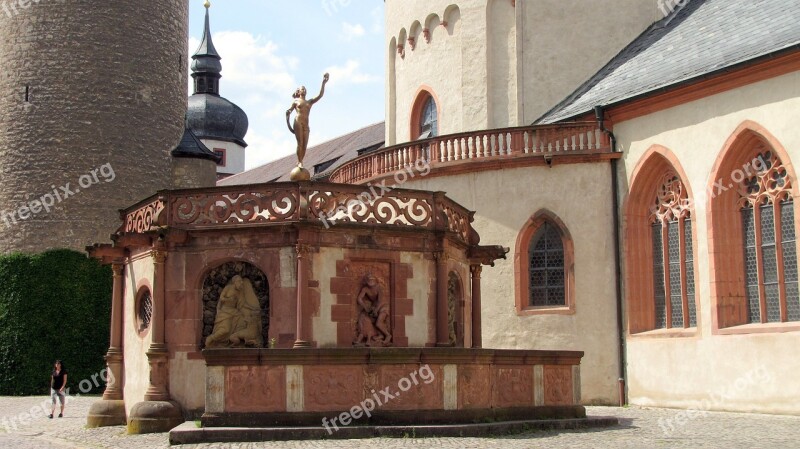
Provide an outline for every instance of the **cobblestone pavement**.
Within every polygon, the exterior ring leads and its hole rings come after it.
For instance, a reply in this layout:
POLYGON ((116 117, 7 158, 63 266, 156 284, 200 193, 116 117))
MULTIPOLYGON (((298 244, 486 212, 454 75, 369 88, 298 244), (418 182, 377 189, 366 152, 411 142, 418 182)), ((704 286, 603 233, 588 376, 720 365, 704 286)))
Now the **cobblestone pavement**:
MULTIPOLYGON (((371 440, 306 441, 228 444, 209 444, 180 446, 187 449, 238 448, 273 448, 277 449, 378 447, 390 449, 401 448, 593 448, 748 448, 764 448, 775 449, 800 447, 800 417, 725 413, 712 413, 692 415, 677 410, 633 408, 589 407, 588 414, 594 416, 617 416, 621 421, 620 427, 574 431, 553 431, 485 438, 382 439, 371 440)), ((0 448, 8 449, 75 448, 147 448, 168 447, 167 434, 136 435, 127 436, 123 426, 94 429, 85 429, 85 419, 89 406, 96 398, 83 397, 75 398, 68 403, 64 418, 49 419, 40 411, 30 420, 30 411, 48 398, 42 397, 13 398, 0 396, 0 448)))

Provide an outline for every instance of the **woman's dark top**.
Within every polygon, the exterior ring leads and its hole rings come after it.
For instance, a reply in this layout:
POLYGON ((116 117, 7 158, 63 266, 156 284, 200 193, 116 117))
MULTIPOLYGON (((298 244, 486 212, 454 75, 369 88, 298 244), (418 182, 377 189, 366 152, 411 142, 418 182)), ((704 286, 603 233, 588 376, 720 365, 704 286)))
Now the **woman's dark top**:
POLYGON ((67 373, 66 370, 63 369, 58 373, 54 370, 52 374, 53 380, 53 384, 52 388, 57 391, 61 389, 64 385, 65 381, 65 377, 67 373))

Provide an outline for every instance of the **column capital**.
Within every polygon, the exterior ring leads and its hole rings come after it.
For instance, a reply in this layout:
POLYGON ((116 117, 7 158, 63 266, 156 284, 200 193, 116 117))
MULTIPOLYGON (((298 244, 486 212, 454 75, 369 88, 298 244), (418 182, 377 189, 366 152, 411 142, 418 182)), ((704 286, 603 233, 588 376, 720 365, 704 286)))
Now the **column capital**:
POLYGON ((122 277, 124 269, 124 264, 120 263, 114 263, 111 265, 112 269, 112 274, 114 278, 117 278, 122 277))
POLYGON ((473 264, 471 265, 470 266, 470 270, 473 277, 480 277, 480 276, 482 272, 482 265, 478 264, 473 264))
POLYGON ((163 250, 155 250, 151 253, 155 263, 160 264, 164 264, 166 260, 167 256, 167 252, 163 250))
POLYGON ((298 258, 302 258, 306 257, 311 253, 314 251, 314 247, 312 245, 304 243, 297 243, 295 247, 298 258))

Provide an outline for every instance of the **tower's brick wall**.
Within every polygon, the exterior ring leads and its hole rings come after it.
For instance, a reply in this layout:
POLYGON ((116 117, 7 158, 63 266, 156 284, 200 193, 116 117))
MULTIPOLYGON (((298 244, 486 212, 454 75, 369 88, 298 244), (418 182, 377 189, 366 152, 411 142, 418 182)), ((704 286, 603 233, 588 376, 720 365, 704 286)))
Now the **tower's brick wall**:
POLYGON ((55 247, 81 248, 94 242, 106 241, 119 224, 117 210, 172 184, 169 152, 182 137, 187 98, 187 44, 188 4, 184 1, 143 0, 135 2, 98 0, 34 0, 23 7, 15 0, 4 1, 8 8, 0 8, 0 169, 0 252, 42 250, 55 247), (37 203, 38 198, 56 203, 47 210, 37 203), (74 193, 64 199, 64 186, 74 193))

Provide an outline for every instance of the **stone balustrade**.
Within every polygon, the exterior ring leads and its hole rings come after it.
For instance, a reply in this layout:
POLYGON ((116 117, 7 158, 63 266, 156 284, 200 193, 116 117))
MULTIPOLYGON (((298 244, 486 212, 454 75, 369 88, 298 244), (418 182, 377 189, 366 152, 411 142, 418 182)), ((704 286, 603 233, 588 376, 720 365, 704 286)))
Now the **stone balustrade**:
POLYGON ((446 135, 401 144, 367 154, 346 163, 334 170, 330 177, 330 181, 335 183, 354 184, 363 183, 414 167, 417 161, 423 161, 432 167, 469 162, 549 156, 607 153, 611 152, 609 139, 593 121, 557 125, 532 126, 486 130, 446 135))

